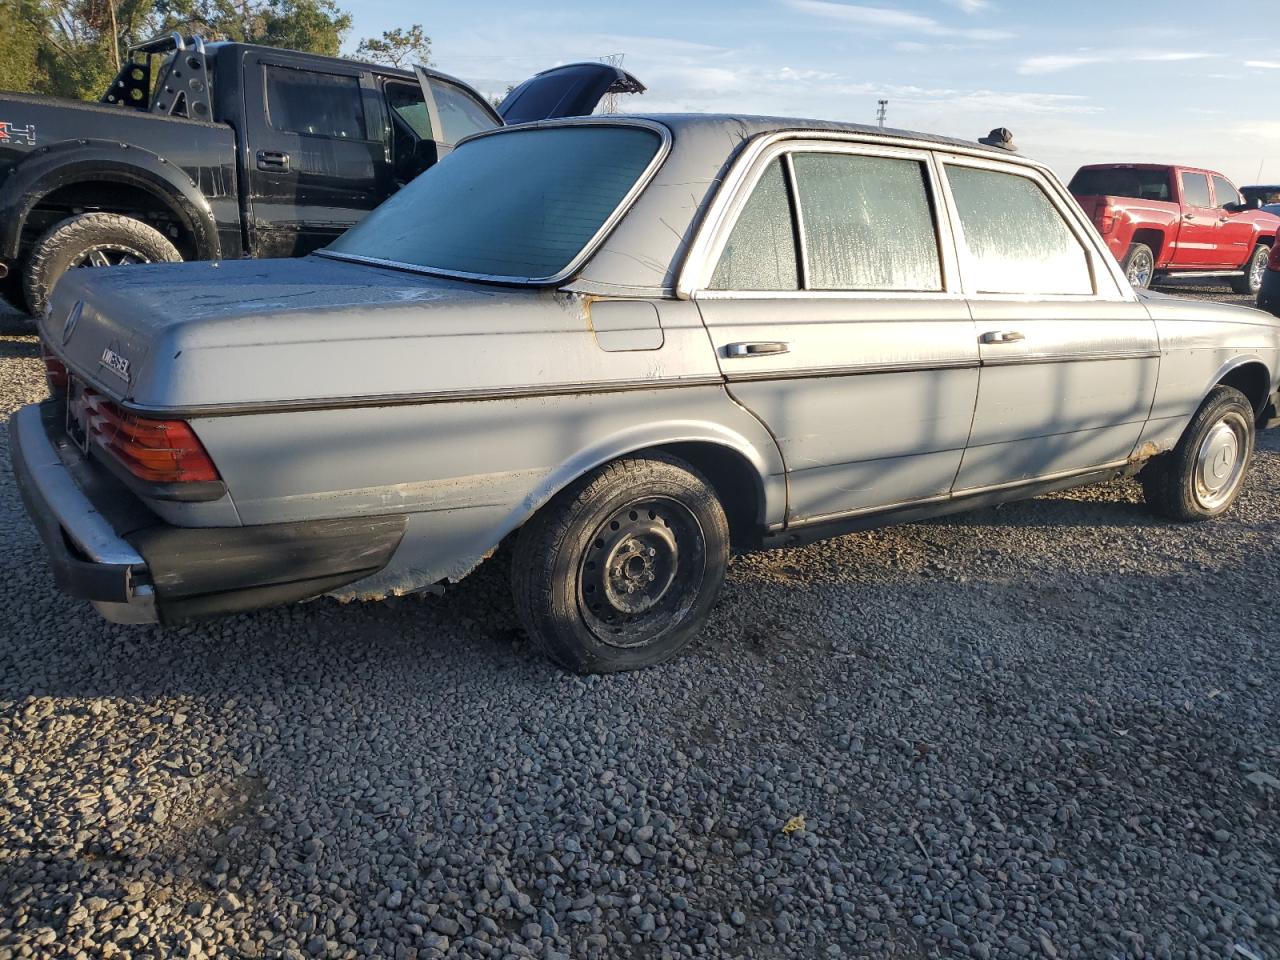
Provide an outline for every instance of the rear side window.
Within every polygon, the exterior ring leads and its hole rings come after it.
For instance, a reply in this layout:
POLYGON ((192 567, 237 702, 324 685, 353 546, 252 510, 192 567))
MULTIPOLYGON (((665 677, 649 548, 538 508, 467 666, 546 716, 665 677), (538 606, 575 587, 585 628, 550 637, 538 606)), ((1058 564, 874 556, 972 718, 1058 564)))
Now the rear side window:
POLYGON ((1214 176, 1213 183, 1215 202, 1218 207, 1223 207, 1229 204, 1237 204, 1241 200, 1234 186, 1223 178, 1214 176))
POLYGON ((1092 294, 1094 289, 1085 251, 1043 189, 1032 179, 1011 173, 947 164, 946 171, 960 221, 961 241, 967 253, 965 268, 969 286, 977 293, 1061 295, 1092 294))
POLYGON ((361 93, 358 78, 269 65, 266 69, 267 110, 271 127, 279 131, 338 139, 367 140, 361 93))
POLYGON ((719 260, 710 285, 713 290, 796 290, 799 284, 794 228, 781 159, 776 159, 768 166, 738 218, 719 260))
POLYGON ((1183 172, 1181 176, 1183 195, 1183 201, 1185 205, 1208 208, 1212 206, 1210 198, 1208 179, 1205 174, 1183 172))
POLYGON ((923 165, 916 160, 831 153, 800 153, 793 158, 807 261, 806 288, 819 290, 938 291, 942 288, 938 246, 923 165))

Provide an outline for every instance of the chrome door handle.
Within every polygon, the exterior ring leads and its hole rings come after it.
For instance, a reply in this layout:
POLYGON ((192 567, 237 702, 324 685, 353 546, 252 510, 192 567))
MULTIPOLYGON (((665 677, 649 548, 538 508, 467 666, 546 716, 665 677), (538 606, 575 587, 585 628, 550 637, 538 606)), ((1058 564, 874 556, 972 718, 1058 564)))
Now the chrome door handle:
POLYGON ((788 342, 744 342, 728 344, 725 349, 726 357, 748 357, 787 354, 790 348, 788 342))
POLYGON ((1025 339, 1024 333, 1016 331, 990 331, 981 335, 981 342, 985 344, 996 344, 1011 343, 1021 341, 1025 339))

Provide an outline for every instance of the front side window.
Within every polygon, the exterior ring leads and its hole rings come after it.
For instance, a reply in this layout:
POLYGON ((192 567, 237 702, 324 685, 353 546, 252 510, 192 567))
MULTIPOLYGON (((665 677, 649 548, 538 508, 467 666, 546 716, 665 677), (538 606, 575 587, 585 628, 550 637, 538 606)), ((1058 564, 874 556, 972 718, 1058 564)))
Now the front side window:
POLYGON ((799 153, 793 159, 807 260, 806 288, 819 290, 940 291, 942 286, 938 246, 923 164, 917 160, 831 153, 799 153))
POLYGON ((960 221, 960 239, 966 251, 966 280, 976 293, 1051 295, 1092 294, 1094 290, 1085 250, 1042 188, 1028 176, 950 164, 945 168, 960 221))
POLYGON ((799 287, 795 234, 782 160, 776 158, 766 169, 738 218, 721 255, 710 285, 712 290, 795 290, 799 287))
POLYGON ((1188 206, 1207 208, 1211 207, 1208 179, 1205 174, 1184 172, 1181 176, 1183 195, 1183 203, 1188 206))
POLYGON ((1223 178, 1215 176, 1213 180, 1214 195, 1216 204, 1220 209, 1230 204, 1239 204, 1240 198, 1235 187, 1223 178))
POLYGON ((653 130, 633 126, 584 125, 510 131, 479 138, 454 150, 331 244, 331 252, 415 266, 444 273, 528 280, 548 280, 562 273, 605 225, 655 158, 663 142, 653 130))
POLYGON ((385 94, 389 108, 417 137, 423 140, 433 139, 431 122, 421 87, 416 84, 389 82, 385 86, 385 94))
POLYGON ((433 80, 430 84, 441 126, 440 140, 447 144, 455 144, 466 136, 495 128, 498 124, 482 105, 460 88, 452 84, 433 80))
POLYGON ((338 139, 366 140, 366 131, 360 86, 357 77, 328 74, 277 66, 267 66, 266 73, 267 110, 271 127, 279 131, 338 139))

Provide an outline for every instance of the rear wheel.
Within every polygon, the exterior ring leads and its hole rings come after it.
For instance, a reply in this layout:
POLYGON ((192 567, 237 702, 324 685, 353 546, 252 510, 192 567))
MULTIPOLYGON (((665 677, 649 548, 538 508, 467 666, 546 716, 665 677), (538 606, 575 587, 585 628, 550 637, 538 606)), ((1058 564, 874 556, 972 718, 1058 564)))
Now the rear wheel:
POLYGON ((1136 289, 1145 289, 1149 288, 1154 277, 1154 254, 1149 246, 1139 243, 1134 243, 1130 247, 1122 265, 1123 270, 1132 287, 1136 289))
POLYGON ((176 248, 162 233, 139 221, 119 214, 96 212, 71 217, 56 224, 39 239, 32 250, 24 272, 24 284, 27 306, 33 315, 41 315, 58 280, 67 270, 82 267, 116 266, 155 262, 175 262, 183 259, 176 248))
POLYGON ((1237 500, 1253 451, 1255 435, 1255 413, 1248 399, 1234 387, 1218 386, 1208 396, 1192 419, 1174 450, 1153 460, 1142 472, 1140 477, 1148 505, 1159 514, 1173 520, 1196 521, 1210 519, 1226 512, 1237 500))
POLYGON ((1243 276, 1231 278, 1231 288, 1235 293, 1245 295, 1256 295, 1261 288, 1271 248, 1264 244, 1258 244, 1254 249, 1244 268, 1243 276))
POLYGON ((636 669, 667 661, 687 645, 705 623, 722 585, 729 559, 729 528, 725 513, 708 482, 688 465, 674 458, 650 457, 615 461, 589 474, 556 497, 520 532, 513 559, 513 594, 518 615, 533 641, 554 662, 579 673, 602 673, 636 669))

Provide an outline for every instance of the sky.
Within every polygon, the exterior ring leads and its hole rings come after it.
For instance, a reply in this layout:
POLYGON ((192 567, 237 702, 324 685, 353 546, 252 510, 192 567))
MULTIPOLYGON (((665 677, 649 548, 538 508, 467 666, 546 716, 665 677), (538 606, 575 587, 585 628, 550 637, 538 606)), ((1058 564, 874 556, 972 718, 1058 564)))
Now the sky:
POLYGON ((647 3, 591 2, 533 4, 503 0, 473 4, 395 0, 340 1, 354 16, 352 40, 420 22, 433 41, 433 65, 492 94, 552 65, 623 52, 625 67, 649 87, 647 94, 623 98, 619 109, 630 112, 731 112, 874 122, 878 99, 888 99, 888 126, 974 139, 1001 125, 1010 129, 1021 152, 1049 163, 1066 179, 1084 162, 1167 162, 1214 168, 1243 184, 1280 181, 1280 27, 1271 0, 1223 0, 1219 2, 1100 0, 918 0, 848 3, 837 0, 651 0, 647 3))

